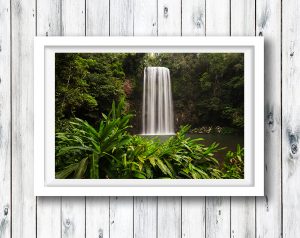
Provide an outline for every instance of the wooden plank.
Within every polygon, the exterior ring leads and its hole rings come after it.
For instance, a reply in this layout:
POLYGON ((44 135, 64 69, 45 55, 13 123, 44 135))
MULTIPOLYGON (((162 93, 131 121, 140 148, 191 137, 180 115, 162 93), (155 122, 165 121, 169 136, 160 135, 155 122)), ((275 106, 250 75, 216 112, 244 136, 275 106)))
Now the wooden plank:
POLYGON ((108 238, 109 236, 109 197, 87 197, 86 200, 86 237, 91 237, 108 238))
MULTIPOLYGON (((109 197, 86 197, 86 237, 109 238, 109 209, 110 201, 109 197)), ((86 36, 109 36, 109 0, 97 1, 99 0, 86 0, 86 36)))
POLYGON ((205 24, 206 26, 205 17, 205 0, 185 0, 187 1, 182 1, 182 35, 185 36, 201 36, 205 35, 205 24))
POLYGON ((232 197, 231 204, 231 236, 232 238, 241 237, 255 237, 255 198, 251 197, 232 197))
POLYGON ((206 199, 206 236, 207 238, 224 237, 230 237, 230 199, 227 197, 210 197, 206 199))
POLYGON ((11 236, 11 193, 10 189, 11 183, 11 179, 10 175, 11 171, 11 105, 11 93, 10 56, 11 58, 10 49, 11 45, 10 38, 10 2, 0 0, 0 20, 1 24, 0 33, 0 192, 0 238, 7 238, 11 236))
MULTIPOLYGON (((181 197, 158 197, 157 212, 157 238, 176 238, 181 237, 181 197)), ((167 35, 181 35, 181 0, 158 0, 158 36, 167 35)))
POLYGON ((12 79, 12 171, 12 237, 36 237, 36 199, 33 192, 33 113, 33 37, 35 34, 35 0, 30 0, 26 1, 14 0, 11 3, 11 25, 12 59, 11 69, 12 79))
POLYGON ((37 200, 37 218, 36 222, 37 236, 39 238, 51 237, 52 238, 60 238, 61 236, 61 197, 38 197, 37 200))
MULTIPOLYGON (((255 237, 255 198, 251 197, 231 197, 231 237, 255 237)), ((231 0, 231 35, 236 36, 255 36, 255 2, 251 0, 246 0, 242 1, 238 0, 231 0)))
POLYGON ((134 200, 134 237, 139 238, 156 238, 157 236, 157 204, 158 198, 156 197, 136 197, 134 200))
POLYGON ((230 35, 230 0, 208 0, 210 1, 206 1, 206 35, 211 36, 226 36, 230 35))
POLYGON ((284 105, 282 108, 282 164, 282 183, 283 225, 283 237, 299 237, 300 231, 300 217, 299 213, 300 203, 299 199, 300 195, 299 182, 300 177, 299 158, 299 149, 300 127, 299 121, 300 111, 300 103, 299 99, 300 85, 299 79, 300 75, 299 60, 300 48, 299 44, 300 32, 300 27, 299 23, 300 15, 299 11, 300 7, 299 1, 293 0, 283 1, 282 10, 282 105, 284 105))
POLYGON ((156 36, 157 34, 157 0, 135 0, 134 3, 134 35, 137 36, 156 36))
MULTIPOLYGON (((57 237, 61 237, 61 197, 37 197, 37 219, 36 221, 37 237, 50 237, 54 238, 57 237)), ((61 34, 61 5, 59 0, 48 0, 46 1, 42 0, 38 0, 37 3, 37 20, 36 24, 37 28, 37 36, 57 36, 61 34)))
MULTIPOLYGON (((79 238, 85 237, 85 197, 62 197, 62 216, 61 223, 62 237, 66 237, 79 238)), ((62 34, 68 36, 85 36, 85 0, 62 0, 62 34)))
POLYGON ((37 20, 36 18, 37 34, 39 36, 58 36, 62 34, 62 29, 61 25, 62 21, 61 16, 61 1, 59 0, 37 0, 37 20))
POLYGON ((255 34, 255 1, 251 0, 231 0, 231 35, 236 36, 254 36, 255 34))
POLYGON ((133 34, 133 0, 110 0, 110 35, 113 36, 132 36, 133 34))
MULTIPOLYGON (((205 237, 205 197, 182 197, 182 237, 185 238, 201 237, 205 237)), ((182 36, 205 36, 205 0, 188 0, 186 1, 182 1, 182 36)))
POLYGON ((86 35, 89 36, 105 36, 109 35, 109 0, 86 0, 86 35))
POLYGON ((205 208, 205 197, 183 197, 182 200, 182 238, 184 238, 205 237, 205 221, 206 217, 205 216, 206 209, 205 208))
MULTIPOLYGON (((134 223, 133 222, 133 197, 111 197, 110 200, 110 238, 132 238, 133 236, 134 223)), ((133 35, 133 0, 110 0, 110 35, 115 36, 128 36, 133 35)))
POLYGON ((158 0, 158 35, 163 36, 181 35, 181 0, 158 0))
MULTIPOLYGON (((230 237, 230 197, 208 197, 206 200, 206 237, 224 237, 222 238, 230 237)), ((206 2, 206 35, 211 36, 223 36, 230 35, 230 0, 211 0, 206 2)))
POLYGON ((132 238, 133 236, 133 198, 131 197, 111 197, 110 200, 110 238, 132 238))
POLYGON ((80 36, 85 35, 85 0, 62 0, 62 10, 61 8, 62 14, 62 35, 69 36, 80 36))
POLYGON ((181 197, 159 197, 158 200, 158 215, 157 226, 158 232, 157 237, 160 238, 181 238, 181 197))
POLYGON ((265 124, 265 196, 256 198, 256 229, 257 237, 281 237, 281 185, 281 99, 281 0, 274 1, 268 0, 258 0, 256 3, 256 11, 257 35, 263 35, 265 40, 265 124))
MULTIPOLYGON (((134 238, 157 238, 157 197, 134 197, 134 238)), ((134 36, 157 36, 157 0, 134 0, 134 36)))
POLYGON ((72 197, 64 198, 63 196, 62 201, 62 219, 61 237, 64 238, 81 238, 85 237, 85 208, 84 197, 72 197))

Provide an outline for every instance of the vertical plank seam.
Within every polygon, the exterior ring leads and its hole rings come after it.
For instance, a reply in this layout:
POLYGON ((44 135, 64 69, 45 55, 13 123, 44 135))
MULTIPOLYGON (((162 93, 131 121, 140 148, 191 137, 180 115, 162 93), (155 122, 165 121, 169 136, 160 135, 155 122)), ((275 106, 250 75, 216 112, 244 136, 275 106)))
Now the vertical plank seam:
POLYGON ((158 0, 156 0, 156 36, 158 36, 158 0))
POLYGON ((205 209, 205 210, 204 214, 205 212, 204 216, 205 214, 204 221, 204 225, 205 225, 204 229, 205 233, 204 231, 205 237, 206 238, 207 237, 206 230, 206 197, 204 197, 204 199, 205 205, 204 203, 205 209))
POLYGON ((12 238, 12 222, 13 218, 12 213, 12 199, 13 195, 12 194, 12 173, 13 169, 12 162, 12 153, 13 145, 12 147, 13 128, 12 121, 13 115, 12 110, 13 112, 12 99, 12 56, 12 1, 10 1, 10 17, 9 15, 10 23, 10 40, 9 38, 10 44, 10 237, 12 238))
POLYGON ((111 217, 111 210, 110 205, 111 201, 111 197, 108 197, 109 201, 109 205, 108 203, 109 209, 108 208, 109 212, 109 224, 108 229, 109 235, 108 233, 109 238, 110 238, 110 231, 111 217))
POLYGON ((108 34, 110 37, 110 26, 111 28, 110 21, 110 17, 111 11, 110 13, 111 9, 110 10, 111 6, 110 0, 108 0, 109 2, 108 11, 109 17, 108 15, 109 21, 109 29, 107 30, 109 30, 108 34))
POLYGON ((132 208, 133 214, 133 225, 132 230, 133 234, 132 232, 132 237, 134 238, 134 228, 135 226, 134 221, 135 215, 134 217, 135 212, 134 203, 135 197, 132 198, 133 210, 132 208))
POLYGON ((184 237, 182 235, 182 195, 180 198, 180 238, 184 237))
MULTIPOLYGON (((132 36, 136 35, 135 34, 134 31, 135 29, 134 24, 135 20, 134 22, 135 16, 134 12, 135 14, 135 0, 132 0, 132 13, 133 17, 132 15, 133 19, 132 24, 133 29, 132 32, 132 36)), ((134 196, 133 199, 134 201, 134 196)))
POLYGON ((284 217, 283 216, 283 174, 283 154, 282 156, 283 148, 282 138, 283 132, 283 122, 282 118, 283 114, 282 107, 282 86, 283 82, 282 60, 283 59, 282 52, 282 42, 283 36, 282 38, 283 32, 283 7, 282 9, 283 5, 282 0, 280 2, 280 10, 281 8, 280 15, 281 13, 280 20, 280 73, 281 71, 280 80, 280 116, 281 114, 280 123, 281 128, 280 137, 280 141, 281 147, 280 145, 281 165, 280 163, 281 169, 281 213, 281 236, 282 238, 284 233, 283 221, 284 217))
POLYGON ((62 197, 60 197, 60 232, 62 238, 62 197))
MULTIPOLYGON (((231 232, 232 228, 232 216, 231 212, 232 214, 231 206, 232 202, 232 198, 230 195, 229 202, 229 236, 230 238, 232 237, 231 233, 233 232, 231 232)), ((231 35, 232 29, 231 29, 232 27, 232 18, 231 20, 232 16, 231 4, 231 0, 229 0, 229 34, 231 37, 232 33, 231 35)))
MULTIPOLYGON (((254 197, 254 213, 255 211, 254 218, 254 224, 255 232, 254 234, 256 238, 257 236, 257 199, 258 198, 254 197)), ((257 35, 257 0, 255 0, 255 6, 254 4, 255 10, 254 8, 255 15, 254 24, 255 24, 254 33, 256 37, 257 35)))
POLYGON ((157 195, 156 202, 156 238, 158 238, 158 198, 159 198, 157 195))
MULTIPOLYGON (((181 7, 180 5, 181 13, 181 22, 180 31, 181 37, 182 35, 182 0, 180 1, 181 7)), ((182 200, 182 197, 181 198, 182 200)))
MULTIPOLYGON (((37 202, 38 200, 36 196, 35 199, 35 209, 36 207, 35 214, 35 237, 37 238, 37 224, 38 226, 37 222, 38 210, 37 202)), ((37 0, 35 0, 35 36, 37 36, 37 13, 38 15, 37 10, 37 0)))

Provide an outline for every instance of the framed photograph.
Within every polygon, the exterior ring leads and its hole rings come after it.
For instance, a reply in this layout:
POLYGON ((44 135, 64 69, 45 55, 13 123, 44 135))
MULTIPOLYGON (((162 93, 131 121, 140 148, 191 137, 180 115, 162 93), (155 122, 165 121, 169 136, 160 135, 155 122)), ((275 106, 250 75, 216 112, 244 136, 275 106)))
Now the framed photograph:
POLYGON ((263 37, 36 37, 34 45, 35 66, 34 89, 34 189, 36 196, 262 196, 264 192, 264 46, 263 37))

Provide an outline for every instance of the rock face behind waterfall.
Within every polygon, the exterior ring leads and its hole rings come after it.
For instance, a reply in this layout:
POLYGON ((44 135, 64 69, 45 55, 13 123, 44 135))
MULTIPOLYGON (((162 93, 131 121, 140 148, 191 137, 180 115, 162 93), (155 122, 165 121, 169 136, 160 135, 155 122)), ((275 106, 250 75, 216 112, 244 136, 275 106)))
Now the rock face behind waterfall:
POLYGON ((162 67, 148 67, 144 69, 143 97, 142 122, 142 134, 149 135, 165 135, 174 134, 174 117, 172 95, 171 89, 171 85, 170 72, 168 68, 162 67))

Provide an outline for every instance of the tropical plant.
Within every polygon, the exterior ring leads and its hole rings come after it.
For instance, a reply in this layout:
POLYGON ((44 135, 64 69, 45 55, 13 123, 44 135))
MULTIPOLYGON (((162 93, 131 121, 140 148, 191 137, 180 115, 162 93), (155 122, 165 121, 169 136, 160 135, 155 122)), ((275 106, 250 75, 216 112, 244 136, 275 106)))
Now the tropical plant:
POLYGON ((235 152, 231 151, 229 151, 227 152, 223 166, 223 175, 222 177, 226 179, 240 179, 244 178, 244 148, 243 148, 238 144, 235 152))
POLYGON ((119 150, 131 140, 126 130, 131 126, 128 125, 130 118, 134 115, 130 114, 123 114, 124 104, 124 100, 122 99, 116 108, 114 101, 112 104, 112 109, 108 115, 102 114, 102 119, 97 130, 86 121, 76 118, 70 124, 70 128, 67 132, 57 133, 56 136, 56 159, 58 171, 55 176, 58 178, 63 178, 72 177, 76 178, 89 177, 94 179, 99 178, 99 173, 104 172, 105 168, 99 166, 105 164, 105 161, 99 161, 107 158, 107 155, 112 154, 115 150, 119 150), (89 173, 87 173, 87 168, 89 168, 89 173))

